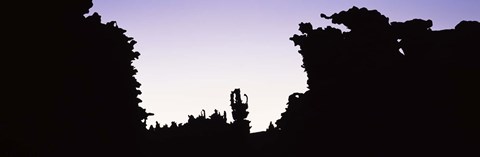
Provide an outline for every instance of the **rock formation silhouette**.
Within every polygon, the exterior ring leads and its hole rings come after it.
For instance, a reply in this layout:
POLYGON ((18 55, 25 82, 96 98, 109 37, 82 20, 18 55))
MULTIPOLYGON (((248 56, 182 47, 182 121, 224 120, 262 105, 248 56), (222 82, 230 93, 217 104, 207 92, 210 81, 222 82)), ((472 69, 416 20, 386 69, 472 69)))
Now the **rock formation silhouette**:
POLYGON ((234 130, 238 130, 240 135, 246 135, 250 133, 250 131, 249 131, 251 127, 249 125, 250 121, 246 120, 246 118, 250 112, 246 111, 248 108, 248 97, 245 93, 244 96, 246 97, 246 101, 247 102, 243 103, 241 98, 240 89, 235 89, 235 90, 231 92, 230 97, 231 106, 232 110, 232 114, 234 121, 232 125, 237 129, 234 130))
POLYGON ((478 96, 480 69, 479 54, 475 52, 480 29, 479 21, 462 21, 452 30, 431 31, 432 20, 416 19, 404 22, 395 22, 389 23, 389 19, 375 10, 354 7, 348 10, 328 16, 321 14, 322 18, 331 19, 333 24, 344 24, 350 31, 344 31, 331 27, 313 29, 311 23, 300 23, 299 29, 302 34, 292 36, 291 40, 300 47, 299 53, 303 56, 303 66, 307 74, 309 91, 302 94, 296 92, 290 96, 287 109, 276 122, 281 132, 281 139, 285 145, 280 154, 300 155, 315 154, 329 156, 462 156, 471 155, 478 146, 471 140, 478 140, 479 122, 479 100, 474 97, 478 96))
POLYGON ((230 94, 233 122, 228 123, 227 112, 220 113, 216 109, 208 118, 204 109, 198 117, 189 114, 187 123, 156 124, 146 129, 147 118, 154 114, 139 106, 140 83, 134 77, 137 71, 131 62, 139 57, 139 53, 133 50, 136 41, 124 34, 126 31, 113 22, 102 23, 100 14, 95 13, 85 17, 92 4, 92 0, 71 0, 62 2, 45 1, 33 2, 28 5, 11 5, 24 14, 7 17, 6 27, 17 34, 7 36, 5 50, 15 69, 8 68, 5 74, 8 94, 0 109, 0 156, 59 156, 184 156, 188 155, 207 156, 373 156, 478 156, 480 124, 480 66, 478 48, 480 33, 480 23, 476 21, 462 21, 455 28, 444 30, 432 30, 433 20, 414 19, 403 22, 390 22, 388 18, 377 11, 354 7, 329 16, 323 14, 319 16, 347 27, 344 31, 333 27, 315 28, 309 23, 299 23, 299 33, 290 38, 303 57, 303 65, 308 77, 308 91, 304 93, 294 93, 289 96, 286 110, 275 123, 271 123, 265 132, 250 133, 250 126, 247 94, 245 104, 241 98, 240 89, 234 89, 230 94))
POLYGON ((21 40, 11 42, 20 46, 13 51, 25 57, 15 59, 19 79, 13 81, 17 92, 9 92, 14 94, 16 99, 7 106, 2 106, 1 111, 0 144, 0 156, 141 156, 140 146, 146 133, 145 124, 141 121, 150 115, 137 104, 142 101, 137 97, 141 92, 137 89, 140 85, 134 77, 137 71, 132 65, 132 61, 138 58, 139 53, 133 50, 135 42, 132 38, 125 35, 125 30, 117 26, 115 22, 102 23, 99 15, 95 13, 88 17, 84 16, 92 5, 92 1, 84 0, 75 0, 51 4, 50 1, 41 2, 32 12, 19 8, 28 17, 21 17, 20 27, 13 29, 21 40))
POLYGON ((203 153, 199 156, 227 156, 241 156, 250 155, 251 149, 248 141, 250 130, 249 121, 246 120, 248 113, 248 98, 246 103, 243 103, 240 97, 240 89, 236 89, 231 92, 230 98, 232 109, 233 122, 227 124, 227 116, 225 111, 221 114, 218 110, 214 110, 213 114, 208 117, 207 118, 205 110, 201 111, 199 116, 195 117, 189 114, 187 123, 178 125, 173 121, 169 128, 167 124, 161 128, 159 123, 157 122, 155 127, 150 126, 147 140, 148 142, 148 146, 145 150, 149 156, 172 155, 176 155, 181 156, 186 155, 190 155, 194 152, 203 153), (157 149, 169 150, 169 152, 161 151, 157 151, 157 149))

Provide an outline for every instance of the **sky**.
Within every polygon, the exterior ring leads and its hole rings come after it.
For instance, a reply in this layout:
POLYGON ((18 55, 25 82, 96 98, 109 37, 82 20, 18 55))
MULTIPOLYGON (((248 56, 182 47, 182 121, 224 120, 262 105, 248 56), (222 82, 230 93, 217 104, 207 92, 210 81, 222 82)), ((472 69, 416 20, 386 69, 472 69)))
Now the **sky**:
POLYGON ((249 97, 249 114, 247 119, 251 121, 251 132, 266 130, 270 122, 275 122, 285 110, 288 97, 291 93, 307 91, 306 74, 302 67, 302 57, 298 52, 299 48, 294 46, 289 37, 300 33, 297 26, 301 22, 310 22, 316 27, 324 27, 330 25, 348 31, 345 27, 333 24, 328 20, 319 18, 321 13, 329 15, 348 9, 354 6, 377 10, 394 21, 404 21, 416 18, 433 20, 433 30, 454 28, 456 24, 463 20, 471 20, 480 21, 480 0, 474 0, 280 0, 93 0, 94 5, 90 10, 90 14, 97 11, 102 17, 102 22, 116 21, 119 27, 127 30, 126 34, 138 42, 134 49, 142 54, 133 64, 139 71, 135 77, 142 85, 139 89, 143 92, 139 97, 143 101, 140 105, 156 115, 148 118, 147 124, 151 125, 158 121, 161 125, 173 122, 186 123, 189 115, 198 116, 203 108, 209 116, 216 108, 221 112, 226 111, 228 120, 232 121, 229 97, 231 91, 238 88, 249 97))

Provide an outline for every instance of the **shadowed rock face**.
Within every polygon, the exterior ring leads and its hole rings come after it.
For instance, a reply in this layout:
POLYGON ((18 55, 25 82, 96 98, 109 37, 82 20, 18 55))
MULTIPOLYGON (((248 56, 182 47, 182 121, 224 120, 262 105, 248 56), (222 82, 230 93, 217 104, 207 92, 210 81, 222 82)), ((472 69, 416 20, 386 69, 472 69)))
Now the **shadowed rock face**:
POLYGON ((418 155, 456 155, 473 152, 471 148, 477 146, 471 139, 478 139, 478 135, 472 133, 479 130, 479 111, 479 101, 474 98, 478 94, 480 70, 480 55, 476 52, 480 27, 477 21, 463 21, 451 30, 431 31, 432 20, 416 19, 404 22, 389 22, 387 17, 374 10, 354 7, 348 10, 328 16, 322 14, 321 17, 332 20, 332 24, 344 24, 350 31, 344 32, 331 27, 313 29, 310 23, 301 23, 299 29, 302 34, 292 36, 291 40, 300 47, 299 53, 303 56, 303 66, 307 72, 309 91, 303 94, 292 94, 289 99, 287 110, 277 122, 286 144, 290 149, 284 149, 289 153, 309 153, 329 155, 375 156, 418 155), (318 143, 312 145, 297 143, 318 143), (404 54, 400 53, 400 48, 404 54))
POLYGON ((134 77, 137 71, 132 65, 132 61, 138 58, 139 53, 132 50, 135 41, 125 35, 126 31, 118 27, 115 22, 101 23, 101 18, 97 13, 87 17, 83 16, 93 4, 90 0, 75 0, 55 3, 46 0, 35 7, 42 11, 34 12, 20 8, 26 14, 23 20, 29 24, 20 26, 14 29, 22 39, 12 43, 19 45, 13 52, 24 57, 13 58, 20 74, 15 83, 20 92, 13 92, 18 98, 12 104, 2 107, 0 134, 0 140, 13 149, 0 152, 5 152, 20 156, 78 156, 133 156, 139 152, 139 146, 146 131, 142 121, 149 115, 137 104, 142 101, 136 97, 142 92, 137 89, 140 85, 134 77))

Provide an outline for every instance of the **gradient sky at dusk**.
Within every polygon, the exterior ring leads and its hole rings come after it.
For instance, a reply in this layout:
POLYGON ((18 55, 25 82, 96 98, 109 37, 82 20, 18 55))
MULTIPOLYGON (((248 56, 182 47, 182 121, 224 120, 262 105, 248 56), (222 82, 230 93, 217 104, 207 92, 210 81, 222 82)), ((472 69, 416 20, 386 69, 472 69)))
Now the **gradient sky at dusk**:
MULTIPOLYGON (((174 121, 181 123, 187 122, 188 115, 199 115, 201 110, 205 108, 207 116, 212 114, 214 109, 227 112, 229 120, 232 120, 229 98, 230 91, 237 87, 249 96, 249 117, 253 132, 266 129, 270 121, 275 122, 285 110, 288 96, 293 93, 306 91, 306 75, 301 67, 301 57, 297 49, 289 39, 293 34, 298 34, 298 22, 311 22, 316 28, 331 25, 328 20, 320 19, 320 12, 329 15, 355 6, 376 9, 394 21, 403 21, 417 18, 433 20, 433 30, 452 28, 462 20, 473 20, 480 21, 480 0, 313 0, 119 0, 94 0, 94 5, 89 13, 98 12, 102 17, 102 22, 117 21, 118 26, 127 30, 126 34, 136 40, 135 50, 141 53, 140 59, 133 63, 139 71, 135 78, 142 84, 140 89, 143 93, 140 97, 143 101, 140 105, 156 115, 148 119, 148 124, 154 124, 157 120, 161 125, 174 121)), ((335 24, 334 27, 345 28, 335 24)))

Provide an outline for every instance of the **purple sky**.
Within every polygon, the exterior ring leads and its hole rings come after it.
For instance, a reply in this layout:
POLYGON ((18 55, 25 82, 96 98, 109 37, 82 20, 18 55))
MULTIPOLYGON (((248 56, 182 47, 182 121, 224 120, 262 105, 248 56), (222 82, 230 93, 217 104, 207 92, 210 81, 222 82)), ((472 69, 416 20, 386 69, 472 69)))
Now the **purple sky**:
MULTIPOLYGON (((306 91, 306 75, 301 67, 301 57, 297 49, 289 39, 293 34, 298 34, 298 22, 311 22, 316 28, 331 25, 328 21, 320 18, 320 12, 329 15, 355 6, 378 10, 392 21, 402 21, 418 18, 433 20, 433 29, 443 29, 452 28, 462 20, 473 20, 480 21, 480 0, 474 0, 351 0, 193 0, 94 0, 94 5, 89 13, 98 12, 102 17, 102 22, 117 21, 118 26, 127 30, 127 34, 139 42, 135 46, 135 50, 141 53, 140 59, 133 63, 139 71, 135 78, 142 84, 140 89, 144 93, 139 97, 144 101, 140 105, 156 115, 148 119, 148 124, 153 124, 157 121, 162 124, 173 122, 182 123, 187 121, 189 115, 199 115, 204 108, 209 116, 214 110, 227 111, 229 121, 232 120, 228 94, 236 87, 249 96, 249 117, 253 132, 267 129, 268 122, 277 120, 285 109, 288 96, 293 93, 306 91)), ((334 27, 345 28, 335 24, 334 27)))

